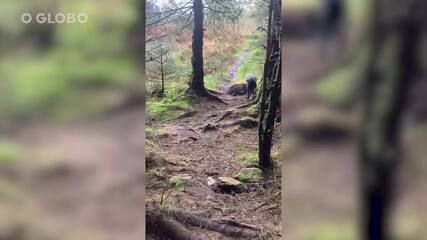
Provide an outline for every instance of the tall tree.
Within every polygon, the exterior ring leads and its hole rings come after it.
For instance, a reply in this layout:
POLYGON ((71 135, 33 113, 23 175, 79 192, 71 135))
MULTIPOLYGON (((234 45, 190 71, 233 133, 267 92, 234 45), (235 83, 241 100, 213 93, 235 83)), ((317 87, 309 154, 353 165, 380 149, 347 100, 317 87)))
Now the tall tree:
POLYGON ((196 94, 201 95, 207 95, 204 86, 204 79, 203 48, 203 33, 204 11, 203 0, 194 0, 193 6, 194 18, 193 36, 192 47, 192 77, 190 83, 190 87, 196 94))
POLYGON ((372 4, 372 12, 371 51, 367 79, 364 89, 365 95, 364 114, 359 146, 362 212, 361 234, 364 240, 388 240, 391 236, 389 227, 393 200, 394 178, 400 157, 400 136, 403 111, 407 101, 409 91, 414 79, 417 65, 417 53, 419 46, 421 26, 421 15, 418 10, 423 9, 423 0, 406 1, 394 4, 381 0, 374 0, 372 4))
POLYGON ((266 170, 272 167, 271 154, 272 141, 277 114, 280 107, 281 83, 281 67, 282 63, 281 48, 282 26, 281 17, 281 0, 270 0, 269 7, 269 13, 267 41, 266 61, 264 67, 262 90, 262 95, 260 105, 260 115, 258 131, 259 141, 259 165, 266 170))

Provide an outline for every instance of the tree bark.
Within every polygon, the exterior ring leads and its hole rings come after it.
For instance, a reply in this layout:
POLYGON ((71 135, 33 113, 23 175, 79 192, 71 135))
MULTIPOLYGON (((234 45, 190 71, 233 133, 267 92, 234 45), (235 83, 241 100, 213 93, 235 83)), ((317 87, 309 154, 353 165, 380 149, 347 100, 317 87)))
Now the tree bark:
POLYGON ((265 169, 270 169, 273 165, 271 161, 271 154, 272 140, 277 111, 280 105, 281 85, 281 32, 282 28, 281 23, 281 0, 270 0, 269 11, 269 16, 267 44, 266 62, 264 66, 264 70, 262 88, 262 93, 260 105, 260 117, 258 130, 259 140, 259 165, 265 169))
POLYGON ((163 54, 164 54, 163 50, 163 46, 161 46, 160 61, 161 67, 160 65, 161 69, 161 95, 163 98, 165 91, 165 78, 164 69, 163 54))
POLYGON ((194 0, 193 6, 194 16, 194 23, 192 45, 192 76, 190 84, 190 89, 198 95, 205 95, 206 93, 204 86, 204 78, 203 47, 203 32, 204 12, 203 8, 204 8, 202 0, 194 0))
POLYGON ((361 205, 362 209, 361 224, 362 239, 369 240, 390 240, 390 221, 392 204, 394 199, 394 177, 399 164, 400 152, 400 135, 403 112, 416 71, 417 51, 419 43, 421 24, 414 16, 410 10, 406 15, 390 23, 385 21, 384 15, 389 10, 387 6, 381 5, 381 1, 375 0, 373 4, 373 18, 371 36, 371 53, 367 79, 365 87, 365 105, 362 129, 359 146, 361 190, 361 205))

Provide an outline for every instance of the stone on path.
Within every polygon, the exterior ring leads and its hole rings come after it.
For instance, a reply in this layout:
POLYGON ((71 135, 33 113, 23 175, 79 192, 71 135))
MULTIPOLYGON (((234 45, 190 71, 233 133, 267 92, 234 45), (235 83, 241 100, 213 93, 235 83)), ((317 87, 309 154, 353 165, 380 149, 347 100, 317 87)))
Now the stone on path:
POLYGON ((233 191, 238 192, 243 191, 244 189, 243 183, 233 178, 229 177, 219 177, 218 180, 218 186, 219 190, 227 192, 233 191))

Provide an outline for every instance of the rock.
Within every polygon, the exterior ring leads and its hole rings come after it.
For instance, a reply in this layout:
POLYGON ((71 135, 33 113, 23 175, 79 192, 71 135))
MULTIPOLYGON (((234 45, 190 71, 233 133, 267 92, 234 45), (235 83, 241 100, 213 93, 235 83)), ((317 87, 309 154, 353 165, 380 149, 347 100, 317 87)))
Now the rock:
POLYGON ((225 192, 240 192, 244 190, 244 188, 243 183, 233 178, 229 177, 219 177, 218 180, 218 189, 225 192))
POLYGON ((262 174, 263 174, 262 170, 261 170, 257 168, 245 168, 234 177, 242 182, 250 183, 257 182, 259 182, 262 178, 262 174))
POLYGON ((221 185, 225 185, 236 186, 243 184, 241 182, 233 178, 229 177, 219 177, 218 180, 219 180, 221 185))
POLYGON ((214 186, 216 184, 216 180, 214 178, 210 177, 209 178, 208 176, 207 181, 208 186, 214 186))

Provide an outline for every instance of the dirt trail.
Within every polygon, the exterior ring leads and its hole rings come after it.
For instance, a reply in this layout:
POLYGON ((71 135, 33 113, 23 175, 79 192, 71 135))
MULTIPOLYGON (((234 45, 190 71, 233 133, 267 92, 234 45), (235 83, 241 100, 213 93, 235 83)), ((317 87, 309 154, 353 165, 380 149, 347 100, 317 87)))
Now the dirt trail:
MULTIPOLYGON (((263 228, 268 239, 280 239, 281 226, 280 191, 280 178, 275 179, 270 183, 260 187, 256 184, 250 185, 250 190, 239 194, 233 194, 216 192, 207 186, 207 177, 232 177, 247 166, 240 160, 244 153, 257 153, 257 126, 244 127, 230 124, 245 116, 244 110, 235 108, 247 102, 244 96, 233 97, 225 95, 225 91, 235 78, 241 60, 238 60, 233 66, 230 72, 230 80, 225 82, 219 89, 221 96, 228 104, 219 104, 215 102, 203 102, 194 105, 195 115, 182 119, 164 122, 155 122, 149 125, 153 130, 152 140, 161 150, 164 155, 169 158, 179 158, 186 162, 181 167, 166 166, 160 175, 165 177, 153 176, 148 172, 148 177, 152 177, 149 182, 153 184, 147 187, 147 192, 152 201, 158 201, 170 177, 184 173, 189 174, 193 179, 183 192, 170 198, 167 203, 176 208, 191 211, 207 211, 213 219, 224 218, 232 218, 244 223, 255 225, 263 228), (204 131, 208 123, 213 124, 219 124, 218 127, 204 131)), ((215 233, 198 230, 203 239, 229 239, 215 233)))

